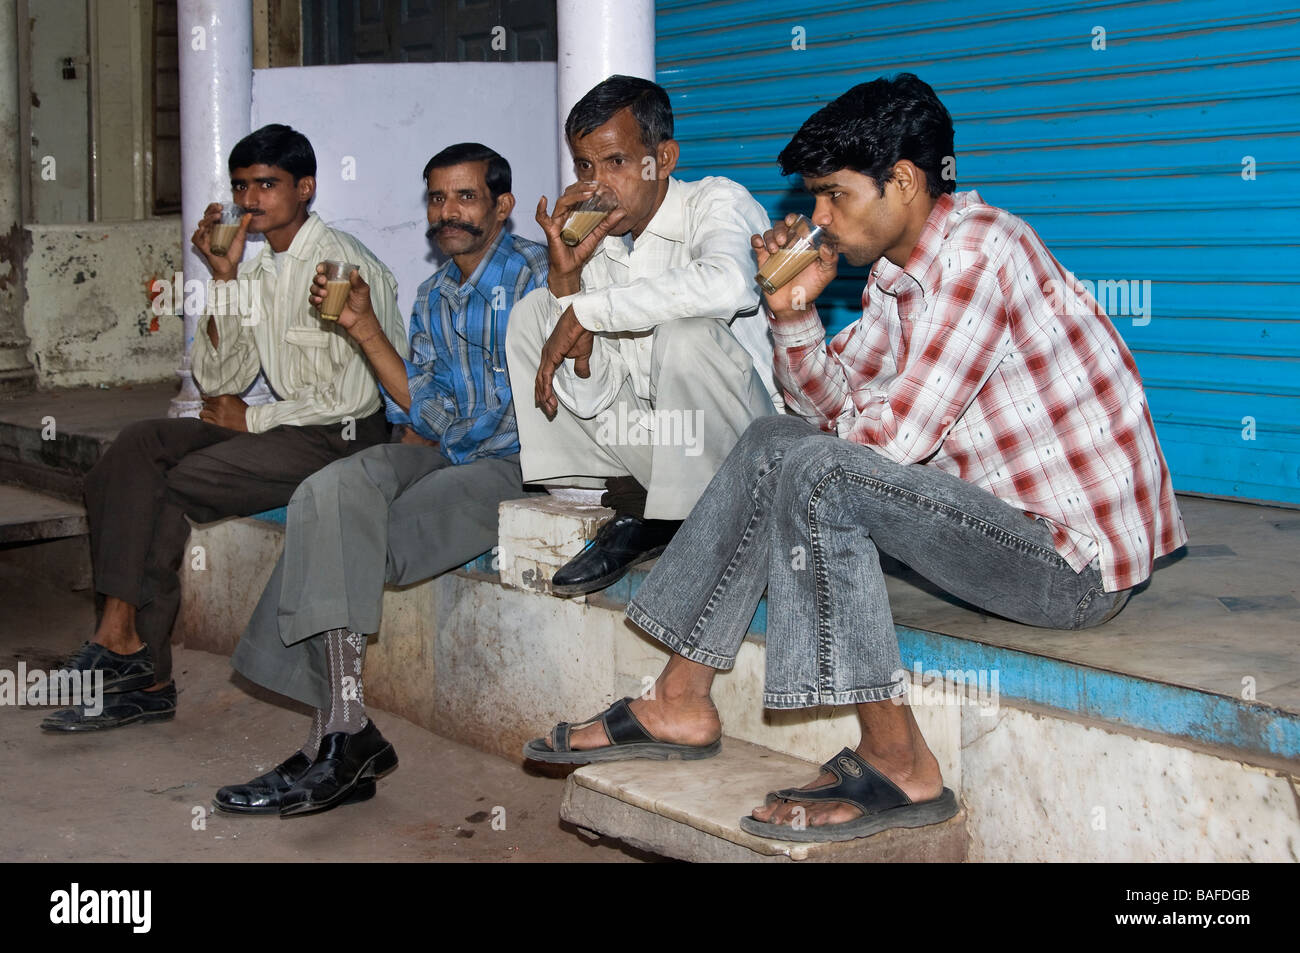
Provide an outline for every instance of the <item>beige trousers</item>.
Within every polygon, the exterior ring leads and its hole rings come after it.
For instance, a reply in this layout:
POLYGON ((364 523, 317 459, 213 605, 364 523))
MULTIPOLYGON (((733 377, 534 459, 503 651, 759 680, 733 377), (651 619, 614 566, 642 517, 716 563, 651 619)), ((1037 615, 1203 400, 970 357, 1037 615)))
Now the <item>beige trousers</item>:
MULTIPOLYGON (((647 488, 646 518, 684 520, 736 442, 752 421, 776 412, 750 356, 723 321, 709 319, 675 319, 639 336, 652 349, 649 399, 636 394, 630 375, 624 379, 612 405, 590 418, 579 417, 561 402, 554 420, 549 420, 534 404, 534 385, 541 350, 557 320, 547 294, 533 294, 516 303, 510 315, 507 339, 507 357, 521 447, 521 463, 524 482, 600 487, 607 476, 631 476, 647 488)), ((601 354, 593 353, 593 374, 601 354)))

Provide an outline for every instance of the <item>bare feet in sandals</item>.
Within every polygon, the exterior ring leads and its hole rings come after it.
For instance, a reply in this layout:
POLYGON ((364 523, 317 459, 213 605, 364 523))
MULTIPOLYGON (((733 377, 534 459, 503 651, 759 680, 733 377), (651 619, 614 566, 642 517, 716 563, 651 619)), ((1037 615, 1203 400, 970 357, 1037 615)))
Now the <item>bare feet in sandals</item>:
MULTIPOLYGON (((629 707, 632 713, 650 735, 664 742, 684 745, 701 746, 711 744, 721 736, 721 724, 716 708, 710 699, 699 700, 694 698, 667 700, 656 695, 653 699, 637 698, 631 701, 629 707)), ((570 736, 570 747, 576 751, 604 747, 611 744, 602 723, 598 720, 590 724, 574 728, 570 736)), ((553 731, 548 737, 554 747, 553 731)))
MULTIPOLYGON (((927 748, 915 763, 909 756, 904 763, 898 759, 891 761, 870 751, 860 744, 856 753, 886 778, 914 803, 930 801, 940 796, 943 790, 942 778, 937 761, 927 748)), ((800 824, 811 827, 839 824, 857 819, 864 814, 857 806, 837 801, 802 801, 781 799, 756 808, 750 813, 754 819, 772 825, 800 824)), ((817 779, 802 786, 797 790, 806 790, 832 786, 839 780, 834 774, 823 772, 817 779)))
POLYGON ((810 784, 769 794, 767 803, 753 810, 750 817, 741 819, 742 829, 764 837, 805 841, 842 840, 866 836, 891 827, 912 827, 944 821, 958 811, 955 795, 943 786, 939 764, 923 739, 910 708, 884 703, 860 704, 859 713, 863 727, 863 738, 856 750, 845 749, 825 764, 821 775, 810 784), (820 797, 801 799, 799 793, 820 791, 820 797))
POLYGON ((546 737, 529 742, 524 748, 525 758, 551 763, 582 763, 640 757, 694 759, 712 756, 720 749, 721 721, 709 694, 714 670, 674 655, 656 683, 654 691, 650 696, 618 702, 590 721, 576 726, 562 723, 546 737))

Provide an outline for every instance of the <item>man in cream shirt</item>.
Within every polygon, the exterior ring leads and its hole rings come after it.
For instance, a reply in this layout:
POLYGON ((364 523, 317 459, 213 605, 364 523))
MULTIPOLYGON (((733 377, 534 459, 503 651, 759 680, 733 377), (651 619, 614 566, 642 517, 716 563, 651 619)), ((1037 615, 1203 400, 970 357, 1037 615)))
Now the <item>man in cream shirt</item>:
POLYGON ((387 439, 387 427, 377 383, 363 354, 345 333, 319 317, 308 296, 319 261, 339 258, 359 265, 384 332, 403 356, 408 344, 396 302, 396 283, 389 270, 353 237, 330 228, 307 209, 314 195, 316 160, 308 139, 286 126, 270 124, 237 143, 229 159, 233 199, 246 210, 238 232, 224 256, 212 253, 210 236, 220 208, 211 205, 192 239, 212 269, 207 316, 201 319, 193 350, 193 374, 206 395, 199 419, 146 420, 124 428, 86 479, 86 499, 96 591, 104 596, 104 611, 93 638, 62 667, 66 670, 104 673, 103 710, 92 715, 84 706, 57 711, 41 724, 48 731, 88 731, 173 718, 177 693, 171 678, 170 632, 179 606, 180 570, 191 519, 197 523, 284 506, 302 480, 330 462, 387 439), (262 369, 278 400, 250 407, 239 397, 262 369), (250 261, 239 264, 248 231, 263 234, 266 244, 250 261))
POLYGON ((579 181, 564 192, 549 216, 543 197, 536 218, 549 239, 549 284, 520 301, 510 316, 508 354, 526 481, 591 485, 605 478, 605 504, 616 511, 587 549, 554 575, 551 589, 560 596, 589 593, 610 585, 636 564, 660 553, 749 423, 781 406, 772 378, 772 347, 764 319, 758 313, 757 265, 749 237, 771 227, 765 211, 741 185, 721 177, 685 182, 671 177, 678 158, 670 103, 664 89, 644 79, 614 75, 588 92, 570 111, 565 128, 579 181), (559 237, 570 210, 598 190, 614 194, 618 206, 580 243, 570 248, 559 237))

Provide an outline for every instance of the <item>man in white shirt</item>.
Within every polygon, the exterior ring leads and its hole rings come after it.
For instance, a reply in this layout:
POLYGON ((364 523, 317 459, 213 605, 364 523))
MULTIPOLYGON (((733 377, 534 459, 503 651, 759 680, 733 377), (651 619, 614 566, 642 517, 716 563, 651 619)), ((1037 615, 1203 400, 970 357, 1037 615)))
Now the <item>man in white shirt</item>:
POLYGON ((385 413, 374 375, 359 346, 313 308, 308 298, 319 261, 339 258, 359 265, 385 334, 404 357, 408 345, 391 272, 354 237, 326 226, 308 207, 314 195, 316 159, 307 138, 286 126, 269 124, 237 143, 229 158, 233 200, 246 210, 237 233, 224 255, 212 252, 212 227, 219 219, 219 205, 210 205, 192 239, 212 269, 207 311, 193 345, 193 374, 206 396, 200 418, 149 420, 130 425, 119 434, 86 478, 86 499, 96 591, 105 597, 104 611, 93 638, 61 668, 104 675, 104 706, 94 715, 83 706, 55 711, 41 726, 50 731, 90 731, 175 717, 176 690, 171 678, 170 632, 179 607, 179 575, 191 520, 203 522, 285 506, 301 480, 333 461, 388 439, 385 413), (252 385, 261 369, 279 400, 251 407, 238 396, 252 385), (241 264, 247 233, 264 235, 261 252, 241 264))
POLYGON ((605 503, 616 510, 586 550, 555 574, 551 589, 558 595, 582 595, 611 585, 634 565, 659 554, 750 422, 773 412, 780 399, 772 380, 772 345, 758 307, 757 265, 749 237, 770 227, 766 212, 740 184, 716 176, 688 183, 671 177, 678 158, 670 103, 663 89, 648 80, 615 75, 594 87, 572 109, 564 126, 579 181, 565 190, 550 215, 543 197, 536 216, 549 241, 549 286, 524 297, 511 314, 507 349, 526 481, 590 486, 606 479, 605 503), (569 212, 599 189, 613 193, 618 204, 585 240, 570 248, 560 236, 569 212))

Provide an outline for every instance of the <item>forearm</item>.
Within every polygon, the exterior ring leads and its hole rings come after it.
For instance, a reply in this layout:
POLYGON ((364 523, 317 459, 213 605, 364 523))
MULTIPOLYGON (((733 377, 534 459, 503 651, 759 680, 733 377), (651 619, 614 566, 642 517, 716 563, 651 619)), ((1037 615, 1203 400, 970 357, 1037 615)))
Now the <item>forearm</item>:
POLYGON ((642 278, 628 284, 594 288, 576 295, 569 301, 580 323, 589 330, 600 332, 634 332, 650 330, 668 321, 693 318, 729 320, 738 313, 752 309, 759 302, 759 292, 752 279, 735 261, 721 256, 710 259, 694 261, 684 267, 671 269, 651 278, 642 278))
POLYGON ((392 400, 404 411, 409 412, 411 403, 408 382, 407 364, 384 332, 377 318, 372 312, 347 330, 361 348, 381 384, 392 400))
POLYGON ((827 346, 823 326, 814 306, 800 312, 776 313, 766 309, 774 340, 774 377, 784 393, 788 408, 823 429, 833 431, 839 418, 851 404, 847 399, 849 391, 846 371, 827 346))
POLYGON ((331 394, 314 393, 301 397, 250 406, 244 411, 247 430, 252 433, 261 433, 281 425, 305 426, 337 424, 344 425, 349 418, 355 422, 382 408, 382 402, 375 391, 370 396, 362 395, 350 399, 338 398, 331 394))

